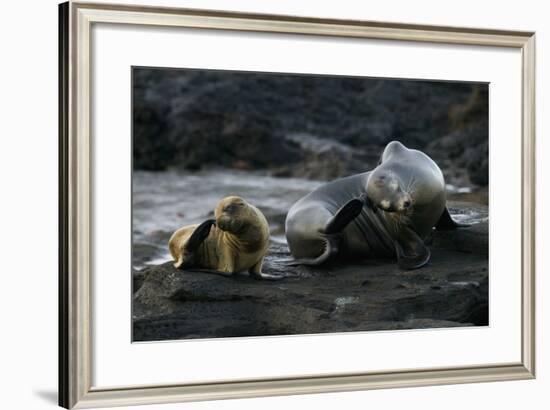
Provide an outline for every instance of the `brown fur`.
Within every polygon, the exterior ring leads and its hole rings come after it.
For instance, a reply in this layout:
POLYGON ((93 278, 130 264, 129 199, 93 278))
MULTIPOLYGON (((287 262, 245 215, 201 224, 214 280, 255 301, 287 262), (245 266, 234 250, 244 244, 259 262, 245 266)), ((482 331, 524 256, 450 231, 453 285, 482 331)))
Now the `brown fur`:
MULTIPOLYGON (((223 272, 231 273, 243 271, 260 274, 263 260, 269 244, 269 230, 268 223, 264 215, 258 209, 241 198, 236 196, 230 196, 221 200, 216 207, 215 212, 216 225, 212 227, 208 236, 193 254, 193 267, 198 268, 211 269, 223 272)), ((177 269, 186 262, 191 255, 185 250, 185 244, 198 225, 190 225, 178 229, 169 240, 169 248, 174 261, 174 265, 177 269)))

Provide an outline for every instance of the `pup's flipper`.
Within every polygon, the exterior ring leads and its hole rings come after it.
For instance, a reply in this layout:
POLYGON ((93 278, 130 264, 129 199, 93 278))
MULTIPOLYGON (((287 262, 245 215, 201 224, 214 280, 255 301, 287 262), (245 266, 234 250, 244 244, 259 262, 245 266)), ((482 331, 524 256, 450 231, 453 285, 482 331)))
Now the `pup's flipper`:
POLYGON ((219 271, 214 269, 198 268, 192 268, 188 269, 185 269, 191 272, 207 273, 212 274, 220 275, 225 277, 229 277, 233 276, 234 272, 229 272, 219 271))
POLYGON ((192 252, 196 250, 204 241, 208 236, 210 232, 211 227, 216 224, 214 219, 209 219, 200 224, 193 232, 187 241, 185 245, 185 250, 188 252, 192 252))
POLYGON ((454 221, 449 212, 446 206, 440 218, 434 227, 438 230, 451 230, 459 228, 468 227, 472 226, 469 224, 464 224, 454 221))
POLYGON ((250 275, 256 279, 261 280, 269 280, 274 281, 281 280, 285 278, 285 277, 286 276, 269 274, 261 272, 250 272, 250 275))
POLYGON ((262 272, 262 268, 264 260, 263 256, 255 265, 248 269, 249 275, 254 278, 260 280, 279 280, 284 278, 284 276, 264 273, 262 272))
POLYGON ((200 224, 193 232, 185 244, 184 249, 182 255, 178 261, 174 266, 179 269, 189 269, 195 266, 196 256, 196 252, 199 247, 209 235, 211 227, 215 224, 215 219, 209 219, 200 224))

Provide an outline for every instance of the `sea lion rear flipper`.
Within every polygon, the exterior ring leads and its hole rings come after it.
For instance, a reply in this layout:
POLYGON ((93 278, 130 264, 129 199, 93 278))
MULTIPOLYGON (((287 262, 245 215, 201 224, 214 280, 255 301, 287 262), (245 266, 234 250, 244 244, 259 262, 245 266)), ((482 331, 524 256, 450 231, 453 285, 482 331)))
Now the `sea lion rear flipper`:
POLYGON ((440 218, 434 227, 438 230, 452 230, 458 228, 472 226, 469 224, 464 224, 454 221, 449 212, 447 207, 446 206, 440 218))
POLYGON ((360 214, 363 207, 365 203, 360 199, 354 198, 349 201, 338 210, 329 220, 326 225, 325 230, 325 234, 329 235, 342 232, 346 226, 360 214))
POLYGON ((324 244, 324 250, 319 256, 310 258, 299 258, 295 260, 288 262, 286 266, 310 265, 315 266, 320 265, 326 262, 338 253, 340 241, 341 241, 341 234, 323 234, 324 244))
POLYGON ((409 227, 403 227, 400 232, 399 237, 395 242, 395 245, 399 268, 407 270, 417 269, 425 265, 429 260, 431 255, 429 250, 426 246, 421 238, 409 227))
POLYGON ((285 278, 286 277, 282 275, 266 274, 268 273, 259 272, 255 272, 250 275, 259 280, 273 280, 271 281, 281 280, 285 278))
POLYGON ((284 276, 282 275, 278 275, 263 273, 262 270, 263 262, 264 258, 262 257, 256 264, 251 267, 248 271, 251 277, 254 277, 255 279, 262 280, 279 280, 284 278, 284 276))
POLYGON ((204 241, 208 236, 210 232, 211 227, 215 224, 215 219, 209 219, 200 224, 193 232, 185 244, 186 251, 191 252, 195 251, 204 241))
POLYGON ((198 268, 191 268, 186 270, 192 272, 207 273, 220 275, 225 277, 229 277, 233 276, 234 272, 229 272, 219 271, 214 269, 198 268))

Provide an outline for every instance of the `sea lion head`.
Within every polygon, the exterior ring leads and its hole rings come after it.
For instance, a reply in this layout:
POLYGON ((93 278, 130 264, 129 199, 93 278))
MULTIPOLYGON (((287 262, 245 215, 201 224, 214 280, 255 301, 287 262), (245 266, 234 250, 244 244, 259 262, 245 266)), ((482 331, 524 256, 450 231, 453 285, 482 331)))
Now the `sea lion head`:
POLYGON ((237 196, 230 196, 222 199, 218 204, 215 211, 216 226, 223 231, 229 232, 235 234, 242 233, 248 226, 254 216, 254 212, 250 205, 243 199, 237 196))
POLYGON ((405 190, 402 182, 398 175, 390 170, 378 167, 370 175, 367 182, 366 191, 367 202, 373 210, 380 209, 387 212, 405 212, 412 206, 413 200, 409 192, 405 190))

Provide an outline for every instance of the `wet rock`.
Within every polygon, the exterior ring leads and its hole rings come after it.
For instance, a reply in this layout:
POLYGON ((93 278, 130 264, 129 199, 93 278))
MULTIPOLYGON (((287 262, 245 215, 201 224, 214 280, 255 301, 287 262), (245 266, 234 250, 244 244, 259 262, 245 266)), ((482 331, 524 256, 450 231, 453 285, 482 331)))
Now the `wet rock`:
POLYGON ((143 284, 145 280, 145 271, 141 270, 136 270, 135 268, 132 272, 132 293, 136 292, 140 289, 143 284))
POLYGON ((264 272, 286 275, 285 279, 278 281, 260 281, 243 274, 228 278, 217 275, 177 270, 169 263, 151 267, 136 273, 135 282, 143 284, 134 287, 134 341, 173 339, 302 334, 356 331, 431 328, 482 325, 488 325, 488 273, 486 208, 469 204, 450 203, 455 218, 463 214, 462 222, 473 222, 472 227, 449 231, 435 231, 432 238, 432 259, 426 267, 412 271, 400 271, 393 260, 370 260, 345 264, 341 263, 321 267, 289 266, 291 258, 286 244, 272 242, 264 267, 264 272))

